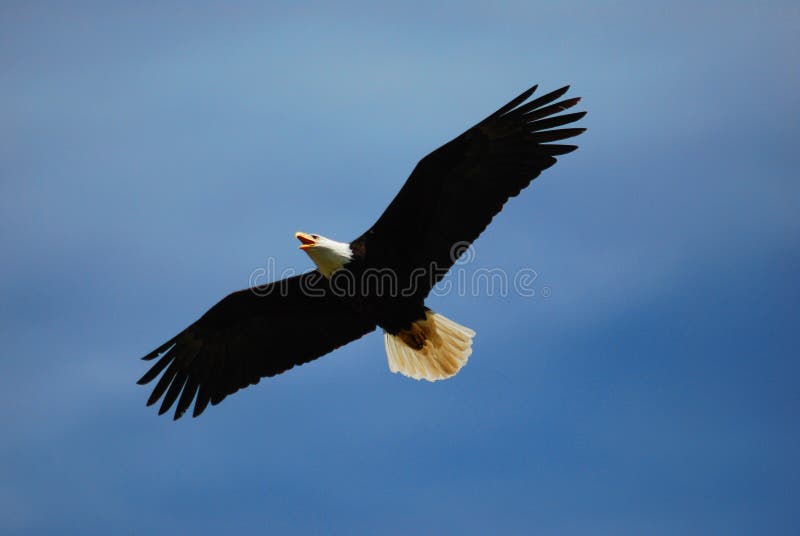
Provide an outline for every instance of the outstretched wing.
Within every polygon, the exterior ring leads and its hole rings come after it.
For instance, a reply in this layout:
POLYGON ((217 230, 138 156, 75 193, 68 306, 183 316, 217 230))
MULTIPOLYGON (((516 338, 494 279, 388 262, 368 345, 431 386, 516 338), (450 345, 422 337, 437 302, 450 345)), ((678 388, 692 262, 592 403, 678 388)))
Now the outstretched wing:
POLYGON ((143 358, 149 360, 161 357, 137 383, 145 385, 163 372, 146 404, 152 405, 165 396, 158 414, 163 414, 178 400, 174 418, 178 420, 195 399, 193 417, 201 414, 210 402, 215 405, 239 389, 258 383, 260 378, 273 376, 319 357, 374 330, 376 323, 363 317, 350 307, 345 299, 331 292, 326 280, 316 271, 275 282, 263 288, 242 290, 231 294, 220 301, 189 327, 143 358))
POLYGON ((419 162, 403 187, 375 224, 362 237, 371 264, 397 269, 401 281, 414 282, 418 287, 415 293, 424 297, 435 283, 444 276, 466 246, 476 239, 509 198, 515 196, 545 169, 553 165, 557 157, 575 150, 577 146, 551 143, 579 135, 585 128, 557 128, 581 119, 586 112, 554 115, 577 104, 580 98, 572 98, 553 103, 568 91, 568 86, 525 103, 535 90, 534 86, 470 129, 428 155, 419 162), (426 273, 431 277, 419 277, 426 273))

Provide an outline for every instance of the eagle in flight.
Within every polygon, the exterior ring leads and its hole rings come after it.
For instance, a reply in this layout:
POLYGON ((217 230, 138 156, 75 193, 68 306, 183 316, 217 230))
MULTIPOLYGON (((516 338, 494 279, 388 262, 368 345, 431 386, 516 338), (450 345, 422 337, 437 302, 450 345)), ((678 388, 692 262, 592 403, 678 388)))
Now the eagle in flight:
POLYGON ((559 128, 581 119, 586 112, 559 114, 579 103, 579 98, 560 99, 569 90, 569 85, 529 101, 536 89, 535 85, 465 132, 423 158, 378 220, 362 235, 348 243, 298 231, 295 235, 318 269, 253 289, 244 289, 226 296, 188 327, 142 358, 147 361, 158 359, 137 383, 144 385, 160 377, 147 402, 148 407, 163 397, 158 414, 166 413, 177 400, 174 418, 181 418, 194 400, 193 417, 201 414, 209 403, 215 405, 236 391, 320 357, 381 327, 390 370, 413 378, 434 381, 452 377, 468 362, 475 332, 427 308, 424 301, 431 289, 447 272, 463 250, 479 236, 510 197, 515 196, 559 157, 578 148, 574 145, 555 143, 581 134, 585 128, 559 128))

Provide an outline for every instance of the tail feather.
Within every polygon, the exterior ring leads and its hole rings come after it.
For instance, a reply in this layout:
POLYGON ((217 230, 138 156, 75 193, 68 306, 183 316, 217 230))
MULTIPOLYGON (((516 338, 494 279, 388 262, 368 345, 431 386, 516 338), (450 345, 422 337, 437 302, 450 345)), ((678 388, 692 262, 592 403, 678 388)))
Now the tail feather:
POLYGON ((419 380, 435 381, 452 377, 466 364, 472 352, 472 339, 475 335, 474 331, 432 311, 427 311, 425 319, 417 321, 407 330, 396 334, 384 333, 385 343, 389 367, 391 371, 419 380))

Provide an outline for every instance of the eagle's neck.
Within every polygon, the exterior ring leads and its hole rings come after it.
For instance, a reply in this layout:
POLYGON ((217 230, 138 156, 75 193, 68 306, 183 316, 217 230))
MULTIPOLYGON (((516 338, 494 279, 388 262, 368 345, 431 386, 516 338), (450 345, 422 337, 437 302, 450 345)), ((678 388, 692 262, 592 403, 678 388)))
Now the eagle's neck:
POLYGON ((327 278, 331 277, 333 273, 340 269, 353 259, 353 253, 349 243, 345 243, 334 241, 329 239, 325 239, 318 242, 316 246, 306 251, 317 266, 318 270, 327 278))

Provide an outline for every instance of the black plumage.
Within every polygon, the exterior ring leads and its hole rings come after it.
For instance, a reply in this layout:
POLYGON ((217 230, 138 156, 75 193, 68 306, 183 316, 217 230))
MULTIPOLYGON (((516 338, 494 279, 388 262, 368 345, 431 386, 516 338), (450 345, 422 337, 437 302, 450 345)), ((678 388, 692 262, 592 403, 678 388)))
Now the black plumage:
POLYGON ((183 414, 196 396, 194 415, 200 415, 209 402, 216 404, 239 389, 259 383, 260 378, 273 376, 319 357, 374 330, 377 325, 342 303, 347 299, 332 293, 327 282, 317 271, 307 273, 272 283, 256 290, 246 289, 231 294, 219 302, 188 328, 143 358, 145 360, 159 359, 138 382, 143 385, 153 380, 166 368, 148 400, 148 406, 156 403, 166 391, 159 413, 167 412, 183 388, 174 418, 183 414))
POLYGON ((328 280, 317 271, 278 281, 256 291, 246 289, 228 295, 187 328, 143 358, 147 360, 158 359, 137 383, 146 384, 161 376, 147 402, 150 406, 163 397, 159 415, 167 411, 177 402, 174 418, 181 417, 194 400, 194 417, 239 389, 317 358, 380 327, 389 333, 396 333, 425 316, 424 298, 457 259, 459 247, 468 245, 478 237, 509 198, 515 196, 561 155, 574 151, 577 146, 554 143, 579 135, 584 128, 558 128, 583 118, 585 112, 554 115, 578 104, 578 97, 557 101, 567 92, 568 86, 525 102, 536 91, 534 86, 470 129, 422 159, 392 202, 371 228, 350 244, 354 259, 328 280), (342 277, 357 276, 370 269, 391 271, 397 279, 396 292, 379 294, 367 288, 354 293, 338 292, 342 277))
POLYGON ((432 152, 420 161, 400 191, 375 224, 354 243, 363 242, 367 253, 368 265, 389 267, 398 272, 401 281, 409 281, 413 270, 436 270, 426 279, 430 284, 417 289, 417 297, 424 298, 457 259, 457 251, 452 251, 454 245, 466 246, 476 239, 509 198, 515 196, 545 169, 553 165, 557 156, 572 152, 577 146, 546 143, 573 137, 583 132, 583 128, 543 130, 577 121, 584 116, 585 111, 547 119, 543 118, 574 106, 581 99, 572 98, 541 108, 559 98, 568 90, 568 86, 552 92, 519 107, 536 90, 534 86, 490 116, 448 143, 432 152))

